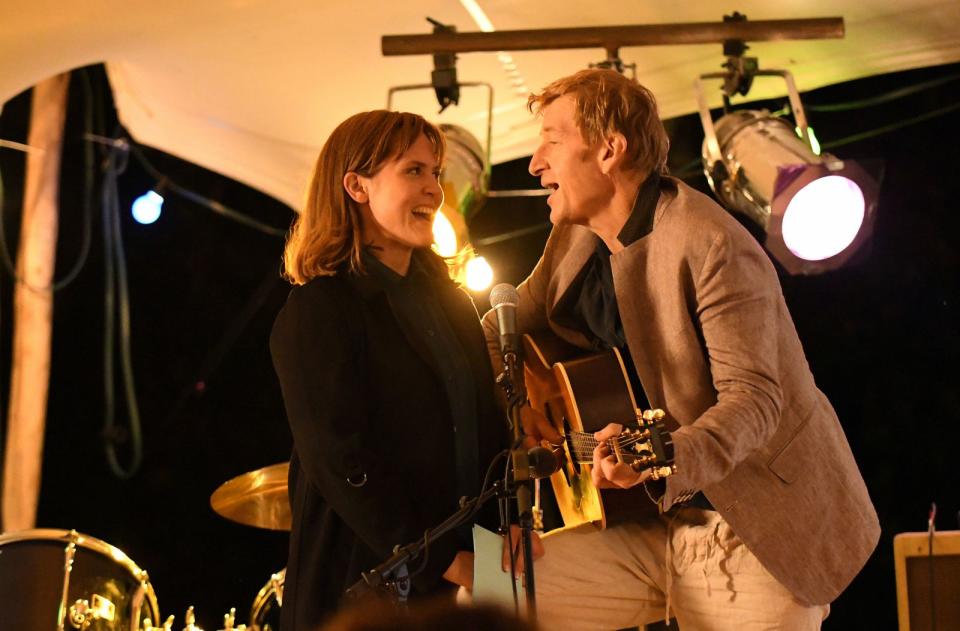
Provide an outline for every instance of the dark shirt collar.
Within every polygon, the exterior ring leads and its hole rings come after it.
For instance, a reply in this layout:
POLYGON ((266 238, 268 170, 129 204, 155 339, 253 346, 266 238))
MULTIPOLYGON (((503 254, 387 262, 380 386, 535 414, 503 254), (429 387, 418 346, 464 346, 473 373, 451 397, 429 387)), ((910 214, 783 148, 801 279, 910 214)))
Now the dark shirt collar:
POLYGON ((361 262, 365 271, 361 273, 352 272, 345 268, 341 272, 357 289, 363 298, 369 299, 380 292, 393 290, 418 285, 429 282, 429 274, 424 262, 420 260, 417 251, 413 253, 407 275, 402 276, 381 262, 368 248, 364 247, 361 251, 361 262))
POLYGON ((361 261, 366 273, 381 284, 385 289, 402 285, 406 282, 414 275, 413 264, 412 259, 406 276, 401 275, 383 263, 371 252, 369 248, 364 247, 361 252, 361 261))
POLYGON ((652 231, 656 207, 660 194, 660 177, 658 173, 651 172, 639 189, 630 215, 617 237, 621 244, 626 248, 652 231))

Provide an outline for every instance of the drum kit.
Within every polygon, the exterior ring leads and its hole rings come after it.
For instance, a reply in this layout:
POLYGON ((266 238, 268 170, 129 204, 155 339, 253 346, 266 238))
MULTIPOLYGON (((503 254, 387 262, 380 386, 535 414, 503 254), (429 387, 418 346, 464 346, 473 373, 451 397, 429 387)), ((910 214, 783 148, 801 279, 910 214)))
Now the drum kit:
MULTIPOLYGON (((156 595, 146 572, 140 568, 121 550, 99 539, 71 530, 33 529, 0 535, 0 631, 173 631, 174 615, 162 621, 156 595)), ((291 518, 287 494, 288 463, 280 463, 241 475, 222 484, 210 498, 211 507, 221 516, 241 524, 273 530, 290 530, 291 518)), ((249 624, 236 624, 236 612, 233 608, 225 617, 221 631, 277 631, 282 601, 285 569, 272 575, 254 599, 249 615, 249 624)), ((190 606, 184 617, 183 631, 202 631, 190 606)))

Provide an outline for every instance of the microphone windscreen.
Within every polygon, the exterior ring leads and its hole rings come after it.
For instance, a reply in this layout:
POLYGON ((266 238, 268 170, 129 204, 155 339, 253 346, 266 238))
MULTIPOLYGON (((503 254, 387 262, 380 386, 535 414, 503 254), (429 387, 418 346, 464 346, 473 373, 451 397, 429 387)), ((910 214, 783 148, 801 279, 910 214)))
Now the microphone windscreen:
POLYGON ((516 307, 519 301, 519 295, 515 287, 506 283, 500 283, 493 288, 490 294, 489 299, 492 308, 496 308, 502 305, 508 305, 516 307))
POLYGON ((556 454, 551 450, 540 446, 531 448, 528 452, 528 458, 531 477, 539 479, 548 477, 560 468, 560 463, 556 454))

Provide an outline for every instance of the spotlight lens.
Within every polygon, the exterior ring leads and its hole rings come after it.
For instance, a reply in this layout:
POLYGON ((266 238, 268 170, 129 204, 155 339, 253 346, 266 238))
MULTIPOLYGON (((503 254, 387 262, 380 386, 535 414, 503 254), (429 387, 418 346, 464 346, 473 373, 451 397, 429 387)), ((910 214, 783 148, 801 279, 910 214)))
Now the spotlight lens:
POLYGON ((149 191, 136 199, 132 205, 132 214, 135 220, 142 224, 152 224, 159 218, 164 200, 163 197, 154 191, 149 191))
POLYGON ((815 180, 801 189, 790 201, 784 214, 782 225, 783 240, 788 249, 801 259, 817 261, 837 255, 852 243, 863 223, 865 206, 863 193, 855 182, 843 176, 827 176, 815 180))
POLYGON ((493 271, 491 267, 484 257, 480 256, 472 259, 467 262, 465 271, 467 287, 472 291, 481 291, 487 288, 492 284, 493 278, 493 271))

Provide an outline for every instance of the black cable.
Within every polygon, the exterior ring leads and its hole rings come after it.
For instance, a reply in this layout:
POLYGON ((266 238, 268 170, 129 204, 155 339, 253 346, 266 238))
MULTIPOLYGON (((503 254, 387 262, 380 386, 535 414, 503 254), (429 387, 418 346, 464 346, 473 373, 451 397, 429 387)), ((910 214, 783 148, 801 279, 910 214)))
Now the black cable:
MULTIPOLYGON (((0 261, 8 274, 15 282, 36 293, 56 292, 70 285, 78 276, 88 259, 92 237, 92 223, 93 207, 92 200, 94 184, 94 164, 93 147, 88 143, 84 144, 84 173, 82 203, 82 214, 83 218, 81 247, 76 260, 69 270, 61 280, 52 282, 44 287, 33 286, 17 273, 7 241, 5 229, 3 196, 0 190, 0 261)), ((83 139, 92 132, 94 112, 92 89, 87 73, 78 72, 83 88, 85 106, 83 139)))
POLYGON ((553 226, 552 222, 547 221, 508 232, 490 236, 474 240, 472 244, 477 247, 483 247, 541 232, 551 230, 553 226))
MULTIPOLYGON (((179 393, 161 421, 157 425, 158 431, 164 433, 173 432, 181 414, 191 397, 202 391, 202 383, 204 387, 210 376, 219 366, 266 300, 280 279, 273 264, 257 288, 250 296, 245 304, 237 311, 233 320, 224 328, 218 341, 206 354, 189 382, 180 387, 179 393)), ((154 454, 148 450, 146 454, 147 459, 152 458, 154 454)))
POLYGON ((125 171, 129 159, 128 144, 120 139, 111 144, 104 167, 104 178, 102 192, 102 204, 104 247, 104 281, 105 285, 104 304, 104 434, 106 459, 111 470, 119 479, 128 479, 136 473, 142 461, 142 444, 141 421, 137 402, 131 356, 128 278, 120 224, 119 196, 116 178, 125 171), (125 468, 118 462, 115 446, 123 437, 115 426, 114 379, 114 357, 115 315, 119 311, 120 327, 119 334, 121 367, 129 425, 129 439, 131 443, 131 455, 129 467, 125 468))
POLYGON ((951 112, 960 108, 960 103, 955 103, 944 107, 930 111, 911 118, 902 120, 895 123, 870 130, 821 144, 821 149, 830 149, 877 136, 894 131, 938 117, 951 112))
POLYGON ((509 454, 509 451, 505 450, 495 455, 488 466, 480 492, 477 497, 473 499, 474 505, 470 512, 459 517, 453 515, 437 526, 424 532, 424 544, 422 548, 424 554, 424 558, 417 570, 409 574, 411 579, 416 576, 424 570, 426 566, 426 560, 428 553, 428 540, 430 536, 436 533, 443 534, 465 523, 474 517, 481 507, 479 499, 490 487, 491 476, 496 464, 499 459, 509 454))
POLYGON ((276 237, 285 237, 289 230, 272 227, 249 216, 226 206, 219 202, 192 191, 176 183, 158 169, 148 160, 140 147, 131 141, 131 151, 134 156, 143 167, 162 187, 175 193, 224 217, 268 235, 276 237))
POLYGON ((813 104, 804 104, 805 110, 812 112, 840 112, 869 107, 886 103, 960 79, 960 73, 941 77, 901 88, 872 97, 842 103, 817 105, 813 104))
MULTIPOLYGON (((510 504, 509 500, 505 500, 502 505, 502 509, 504 514, 504 521, 507 525, 507 531, 505 535, 507 539, 507 543, 509 551, 511 584, 515 610, 519 615, 519 597, 516 585, 515 575, 515 560, 513 551, 512 533, 510 511, 510 504)), ((509 455, 505 465, 503 481, 505 490, 509 488, 509 481, 512 461, 509 455)))
MULTIPOLYGON (((821 143, 821 149, 826 150, 865 140, 921 123, 960 109, 960 102, 953 104, 884 126, 831 141, 821 143)), ((700 169, 688 171, 682 170, 674 174, 674 177, 685 180, 703 175, 700 169)))

